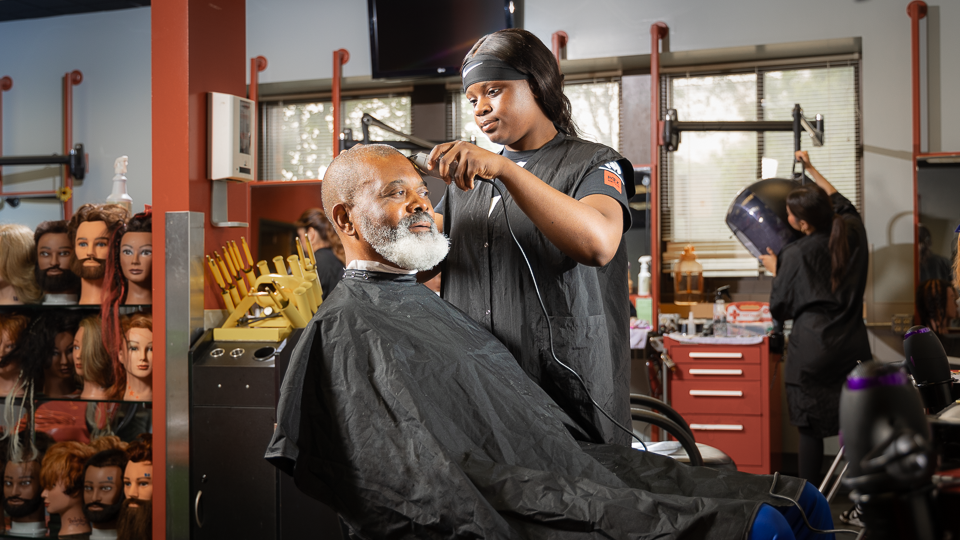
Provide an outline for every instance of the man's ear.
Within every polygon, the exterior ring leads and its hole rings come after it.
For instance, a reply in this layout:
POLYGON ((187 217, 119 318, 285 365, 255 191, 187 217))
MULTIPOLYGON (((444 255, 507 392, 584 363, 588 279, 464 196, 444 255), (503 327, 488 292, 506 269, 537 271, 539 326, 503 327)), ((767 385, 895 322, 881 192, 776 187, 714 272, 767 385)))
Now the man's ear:
POLYGON ((347 236, 357 237, 357 229, 350 213, 350 211, 344 203, 338 203, 333 207, 332 212, 333 221, 338 230, 347 236))

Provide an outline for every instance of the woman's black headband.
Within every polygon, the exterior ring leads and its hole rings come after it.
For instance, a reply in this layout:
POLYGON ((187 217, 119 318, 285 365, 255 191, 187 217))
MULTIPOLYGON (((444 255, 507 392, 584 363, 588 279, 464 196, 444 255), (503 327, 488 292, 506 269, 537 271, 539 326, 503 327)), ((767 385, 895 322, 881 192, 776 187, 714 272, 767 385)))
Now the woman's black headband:
POLYGON ((462 70, 463 92, 466 93, 467 89, 472 85, 479 82, 513 80, 530 80, 530 76, 517 70, 505 62, 491 55, 476 55, 471 60, 462 70))

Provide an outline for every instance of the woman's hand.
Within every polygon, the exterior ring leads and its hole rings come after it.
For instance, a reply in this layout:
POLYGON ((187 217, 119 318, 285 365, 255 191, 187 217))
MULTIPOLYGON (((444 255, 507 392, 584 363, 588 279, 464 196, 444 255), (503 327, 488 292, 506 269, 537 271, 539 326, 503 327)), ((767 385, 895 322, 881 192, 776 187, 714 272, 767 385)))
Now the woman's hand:
POLYGON ((777 257, 774 253, 771 248, 767 247, 767 255, 762 255, 758 258, 767 271, 776 276, 777 261, 777 257))
POLYGON ((474 188, 474 177, 478 176, 486 179, 492 179, 501 177, 506 167, 518 167, 509 159, 464 141, 454 141, 435 146, 430 153, 428 159, 428 169, 433 170, 437 167, 442 180, 448 184, 454 183, 462 190, 467 191, 474 188))

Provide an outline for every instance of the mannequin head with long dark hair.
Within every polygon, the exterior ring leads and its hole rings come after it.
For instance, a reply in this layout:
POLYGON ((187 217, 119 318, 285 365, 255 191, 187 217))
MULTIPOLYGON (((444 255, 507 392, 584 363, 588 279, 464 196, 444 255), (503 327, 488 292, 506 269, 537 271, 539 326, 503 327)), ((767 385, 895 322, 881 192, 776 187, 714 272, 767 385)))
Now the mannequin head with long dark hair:
POLYGON ((824 190, 815 184, 808 183, 790 192, 787 197, 788 221, 793 228, 800 231, 806 235, 819 234, 829 234, 829 249, 831 264, 831 274, 830 278, 831 290, 835 293, 844 275, 849 257, 849 249, 846 232, 846 226, 841 216, 835 213, 830 199, 824 190))
POLYGON ((956 303, 957 293, 952 284, 946 280, 933 279, 922 282, 916 291, 916 305, 920 320, 920 324, 928 327, 938 334, 946 333, 950 320, 957 317, 957 307, 956 303))
POLYGON ((465 57, 462 65, 461 73, 475 55, 491 55, 508 64, 516 70, 528 76, 527 82, 540 108, 557 129, 571 136, 578 136, 579 132, 572 118, 571 105, 569 100, 563 92, 563 76, 552 53, 534 34, 522 29, 506 29, 481 37, 465 57))

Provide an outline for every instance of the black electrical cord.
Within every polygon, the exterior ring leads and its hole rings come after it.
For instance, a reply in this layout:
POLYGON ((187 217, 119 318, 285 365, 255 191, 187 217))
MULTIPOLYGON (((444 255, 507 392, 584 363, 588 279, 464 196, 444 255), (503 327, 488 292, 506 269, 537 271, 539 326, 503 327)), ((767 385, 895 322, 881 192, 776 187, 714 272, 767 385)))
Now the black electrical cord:
MULTIPOLYGON (((504 218, 509 232, 515 244, 519 250, 526 264, 542 311, 548 327, 549 342, 551 355, 554 361, 563 368, 572 373, 582 386, 585 392, 592 403, 601 413, 615 425, 638 441, 643 447, 644 451, 648 451, 645 443, 631 430, 620 424, 597 403, 590 393, 584 381, 578 372, 564 363, 556 356, 551 322, 540 292, 532 267, 526 254, 515 235, 506 212, 504 212, 504 218)), ((498 192, 504 204, 506 200, 504 193, 494 181, 475 176, 475 180, 489 183, 498 192)))
POLYGON ((773 492, 779 478, 779 472, 775 472, 772 485, 768 494, 772 497, 788 501, 794 505, 798 510, 805 524, 809 530, 817 534, 828 534, 845 533, 859 535, 861 531, 856 531, 849 529, 838 529, 822 530, 814 528, 809 522, 807 517, 803 509, 799 503, 791 498, 786 496, 777 494, 773 492))

